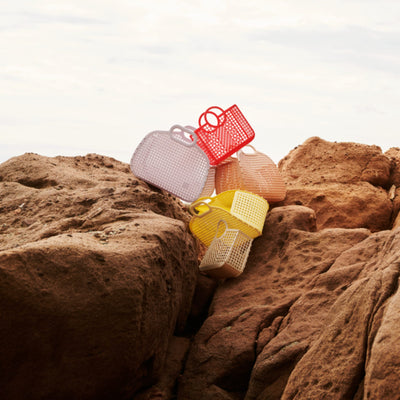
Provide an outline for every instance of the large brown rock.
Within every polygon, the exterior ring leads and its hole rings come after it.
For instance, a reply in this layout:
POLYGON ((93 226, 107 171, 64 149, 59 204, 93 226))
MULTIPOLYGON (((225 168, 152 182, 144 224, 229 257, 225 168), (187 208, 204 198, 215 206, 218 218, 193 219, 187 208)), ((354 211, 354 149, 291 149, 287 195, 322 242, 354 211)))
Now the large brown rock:
POLYGON ((172 334, 182 332, 189 314, 197 277, 198 253, 197 245, 187 228, 188 215, 180 202, 171 196, 136 179, 125 164, 109 158, 95 155, 80 157, 42 157, 32 153, 11 159, 0 166, 0 339, 2 346, 0 353, 0 398, 5 399, 128 399, 141 388, 154 383, 161 374, 169 343, 174 343, 172 334))
POLYGON ((318 229, 337 227, 348 228, 366 228, 372 231, 390 229, 392 222, 392 202, 388 194, 392 179, 393 162, 388 156, 384 155, 379 147, 352 143, 343 143, 329 142, 317 137, 312 137, 293 150, 279 162, 279 168, 287 185, 287 196, 282 205, 298 204, 312 208, 316 211, 318 229))
POLYGON ((178 400, 195 400, 218 399, 230 400, 327 399, 397 399, 400 395, 399 370, 397 360, 400 356, 400 348, 397 331, 399 302, 398 283, 400 272, 400 230, 373 233, 363 228, 351 229, 333 228, 316 231, 314 210, 301 206, 276 207, 268 214, 263 235, 255 240, 245 271, 240 277, 223 282, 217 289, 207 318, 193 342, 178 393, 178 400))
POLYGON ((400 209, 400 148, 394 147, 396 148, 391 148, 384 154, 391 160, 392 166, 390 179, 391 187, 389 191, 389 196, 393 203, 392 222, 393 222, 392 227, 394 229, 400 227, 400 217, 399 213, 400 209))

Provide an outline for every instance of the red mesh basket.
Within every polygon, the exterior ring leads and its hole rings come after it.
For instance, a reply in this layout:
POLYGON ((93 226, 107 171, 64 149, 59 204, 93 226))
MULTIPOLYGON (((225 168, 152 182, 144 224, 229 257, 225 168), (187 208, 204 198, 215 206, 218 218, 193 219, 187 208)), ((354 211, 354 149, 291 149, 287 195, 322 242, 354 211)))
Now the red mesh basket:
POLYGON ((206 154, 209 159, 211 165, 217 165, 232 154, 236 152, 244 146, 254 139, 255 133, 251 126, 237 106, 238 105, 234 105, 224 111, 222 108, 215 106, 208 108, 204 113, 200 115, 199 122, 199 127, 195 131, 198 138, 197 144, 206 154))

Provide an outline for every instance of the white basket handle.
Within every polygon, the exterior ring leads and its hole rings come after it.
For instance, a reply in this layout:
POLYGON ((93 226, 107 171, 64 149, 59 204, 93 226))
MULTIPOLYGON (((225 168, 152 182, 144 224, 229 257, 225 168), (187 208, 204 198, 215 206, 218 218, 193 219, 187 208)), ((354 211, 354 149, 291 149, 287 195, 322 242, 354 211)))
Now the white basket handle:
POLYGON ((184 145, 188 147, 191 147, 195 145, 197 141, 197 136, 194 131, 186 127, 180 126, 182 125, 175 124, 170 128, 169 132, 171 136, 172 139, 179 143, 184 145), (181 133, 184 132, 188 133, 192 138, 192 139, 187 138, 185 135, 181 134, 179 139, 173 135, 175 134, 173 133, 177 133, 179 132, 174 132, 175 129, 178 129, 181 133))

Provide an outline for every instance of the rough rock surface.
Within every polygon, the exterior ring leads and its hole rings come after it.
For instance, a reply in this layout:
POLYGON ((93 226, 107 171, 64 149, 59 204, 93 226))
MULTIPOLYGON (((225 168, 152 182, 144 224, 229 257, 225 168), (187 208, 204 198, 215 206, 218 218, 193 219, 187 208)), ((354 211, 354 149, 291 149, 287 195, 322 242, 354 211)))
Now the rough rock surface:
POLYGON ((285 206, 272 209, 267 218, 263 236, 255 240, 246 269, 240 277, 225 282, 217 289, 208 316, 191 346, 184 374, 179 390, 179 399, 195 400, 218 399, 230 400, 315 399, 396 399, 400 396, 399 368, 400 344, 397 331, 399 302, 398 283, 400 268, 400 230, 373 233, 363 228, 353 229, 333 228, 316 231, 314 211, 302 206, 285 206))
POLYGON ((372 146, 355 143, 335 143, 326 141, 317 137, 312 137, 293 150, 283 159, 279 163, 279 168, 287 184, 287 196, 282 205, 298 204, 312 208, 316 211, 318 229, 332 227, 355 228, 365 228, 375 231, 390 229, 392 221, 393 204, 387 192, 391 185, 391 181, 395 176, 391 174, 394 165, 390 158, 382 153, 381 149, 377 146, 372 146))
POLYGON ((5 399, 128 399, 138 390, 155 382, 161 373, 170 342, 174 346, 173 334, 183 331, 189 313, 197 279, 198 246, 186 227, 188 215, 180 202, 171 196, 136 179, 125 164, 104 156, 66 157, 47 158, 32 153, 11 159, 0 165, 0 338, 2 345, 0 356, 0 398, 5 399))
POLYGON ((0 166, 0 336, 4 344, 0 357, 1 365, 9 365, 0 376, 1 398, 20 399, 210 400, 301 400, 317 399, 392 400, 400 398, 400 339, 399 328, 400 225, 398 214, 400 207, 400 150, 393 147, 383 155, 379 147, 345 143, 330 143, 318 138, 311 138, 281 161, 280 168, 288 185, 288 198, 268 213, 262 237, 255 239, 244 274, 234 279, 218 281, 197 273, 198 258, 204 253, 187 230, 188 214, 180 203, 171 196, 136 179, 125 164, 100 156, 46 158, 29 154, 12 159, 0 166))
POLYGON ((391 187, 389 191, 389 196, 393 203, 393 207, 392 218, 393 224, 392 228, 400 227, 400 218, 399 214, 400 208, 400 148, 395 147, 390 149, 384 153, 391 160, 392 166, 390 180, 391 187))

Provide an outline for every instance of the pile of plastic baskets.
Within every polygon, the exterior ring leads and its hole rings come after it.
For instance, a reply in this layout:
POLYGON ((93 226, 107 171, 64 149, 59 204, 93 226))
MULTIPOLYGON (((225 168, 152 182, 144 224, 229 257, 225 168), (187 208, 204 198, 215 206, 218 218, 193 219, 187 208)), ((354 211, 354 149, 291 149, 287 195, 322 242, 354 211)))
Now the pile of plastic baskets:
POLYGON ((240 275, 245 267, 253 240, 261 235, 270 202, 279 202, 285 198, 286 188, 277 168, 270 158, 248 144, 255 138, 255 132, 236 104, 224 110, 217 106, 210 107, 200 115, 197 128, 190 126, 173 125, 168 131, 153 131, 146 135, 133 154, 130 164, 132 172, 139 178, 174 195, 187 202, 191 203, 189 207, 192 217, 189 225, 191 232, 208 248, 199 268, 208 275, 218 278, 231 278, 240 275), (253 151, 249 154, 242 149, 247 145, 253 151))
POLYGON ((213 197, 207 197, 201 198, 190 205, 190 210, 192 217, 189 225, 192 232, 206 247, 210 246, 216 232, 219 221, 223 220, 228 224, 229 228, 238 229, 253 239, 261 235, 269 206, 267 201, 263 198, 253 193, 240 190, 231 190, 221 193, 213 197))

